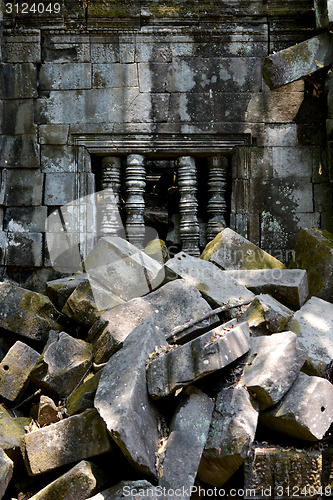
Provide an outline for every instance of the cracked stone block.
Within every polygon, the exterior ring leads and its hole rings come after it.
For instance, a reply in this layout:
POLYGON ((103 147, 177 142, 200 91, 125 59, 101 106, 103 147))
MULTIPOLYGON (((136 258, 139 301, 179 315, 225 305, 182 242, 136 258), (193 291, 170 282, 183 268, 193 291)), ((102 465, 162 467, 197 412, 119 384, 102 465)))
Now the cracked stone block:
POLYGON ((170 489, 180 488, 184 493, 178 496, 182 499, 190 498, 190 491, 194 484, 203 451, 210 426, 214 403, 205 393, 194 387, 188 387, 183 391, 180 402, 173 417, 170 427, 170 433, 167 441, 164 458, 162 464, 159 482, 159 486, 163 488, 170 489))
POLYGON ((82 340, 78 340, 63 332, 58 333, 51 330, 49 335, 49 339, 41 356, 40 357, 37 365, 31 374, 31 379, 34 384, 51 393, 61 398, 67 398, 76 387, 91 365, 92 361, 92 349, 90 344, 82 340))
POLYGON ((12 461, 0 447, 0 498, 2 499, 4 495, 12 477, 13 473, 14 465, 12 461))
POLYGON ((31 418, 25 417, 14 417, 12 413, 3 405, 0 405, 0 449, 2 449, 14 460, 17 456, 17 452, 20 448, 22 439, 26 433, 25 427, 29 425, 31 421, 31 418))
POLYGON ((59 420, 58 415, 58 409, 53 400, 47 396, 43 395, 40 398, 38 409, 38 416, 37 420, 39 425, 41 427, 55 423, 59 420))
POLYGON ((229 228, 225 228, 206 246, 200 258, 212 262, 222 269, 226 270, 231 269, 241 269, 245 270, 254 269, 284 269, 285 267, 283 263, 264 251, 254 244, 229 228))
POLYGON ((209 485, 218 486, 223 486, 226 482, 239 468, 244 462, 255 436, 258 418, 258 412, 250 397, 249 393, 243 387, 231 387, 221 391, 217 396, 216 402, 208 435, 198 472, 198 478, 209 485))
POLYGON ((316 17, 316 24, 317 28, 332 29, 333 27, 333 0, 314 0, 314 4, 316 17))
POLYGON ((263 410, 277 403, 288 391, 296 379, 307 357, 307 351, 297 339, 297 335, 290 331, 286 331, 268 336, 258 337, 251 338, 249 356, 240 384, 245 385, 252 395, 259 403, 259 409, 263 410))
POLYGON ((297 311, 287 324, 286 327, 295 332, 299 341, 305 348, 308 352, 308 356, 303 371, 310 375, 314 375, 323 376, 327 366, 333 358, 333 304, 316 297, 313 297, 297 311))
POLYGON ((180 252, 171 259, 167 261, 165 265, 166 269, 193 283, 195 287, 199 290, 207 301, 213 302, 216 306, 226 304, 230 301, 231 303, 242 299, 254 298, 254 294, 246 288, 243 284, 239 284, 233 277, 228 275, 212 263, 190 256, 184 252, 180 252))
POLYGON ((154 351, 155 347, 167 344, 162 333, 152 320, 147 320, 136 328, 125 341, 122 349, 112 356, 103 370, 96 393, 94 404, 107 426, 109 432, 124 454, 133 466, 145 475, 156 477, 155 456, 158 450, 158 412, 153 402, 149 399, 146 382, 146 372, 145 363, 150 353, 154 351))
POLYGON ((308 275, 309 291, 310 296, 314 295, 328 301, 333 301, 333 235, 325 230, 314 228, 301 230, 296 244, 294 257, 290 264, 289 268, 298 268, 306 270, 308 275))
POLYGON ((102 372, 100 369, 96 374, 90 377, 81 385, 74 391, 72 393, 68 398, 66 406, 67 414, 72 415, 79 413, 89 408, 94 408, 94 399, 102 372))
POLYGON ((263 67, 262 67, 264 79, 270 89, 274 89, 300 79, 323 68, 332 64, 333 60, 333 45, 332 43, 333 37, 331 33, 327 32, 316 36, 305 41, 266 57, 263 60, 263 67))
POLYGON ((49 484, 29 499, 34 500, 57 500, 61 497, 62 500, 81 500, 89 498, 93 495, 100 489, 104 487, 107 481, 104 473, 92 463, 83 460, 67 472, 49 484))
POLYGON ((178 389, 190 384, 208 374, 225 367, 246 353, 250 349, 249 327, 247 321, 237 325, 226 326, 229 324, 219 326, 184 345, 178 347, 158 357, 151 359, 147 368, 147 378, 148 392, 152 398, 157 399, 168 395, 174 392, 178 389))
POLYGON ((252 334, 260 334, 276 333, 283 330, 288 321, 293 315, 293 311, 292 311, 269 295, 263 294, 255 298, 245 312, 239 319, 243 321, 248 321, 252 334))
POLYGON ((260 423, 269 428, 296 438, 311 441, 321 440, 329 428, 333 420, 333 385, 327 380, 320 377, 309 376, 301 372, 291 388, 278 404, 272 408, 260 414, 260 423))
MULTIPOLYGON (((133 299, 101 315, 100 319, 89 332, 89 338, 94 340, 94 359, 96 363, 102 363, 108 360, 111 355, 122 346, 123 342, 133 329, 146 319, 153 318, 162 333, 167 334, 175 327, 212 310, 208 303, 203 299, 200 293, 193 284, 189 283, 185 280, 176 280, 166 284, 157 290, 143 297, 133 299)), ((196 325, 186 332, 192 335, 216 321, 212 318, 196 325)))
POLYGON ((127 498, 130 500, 138 500, 138 498, 149 498, 155 500, 161 497, 160 491, 156 491, 154 486, 146 480, 139 480, 137 481, 122 481, 114 486, 107 489, 90 498, 90 500, 119 500, 123 498, 127 498))
POLYGON ((61 330, 63 326, 58 322, 63 317, 54 307, 49 298, 42 294, 31 291, 20 287, 12 283, 2 282, 0 285, 0 300, 1 304, 0 319, 0 328, 37 341, 46 342, 50 329, 61 330))
POLYGON ((39 353, 27 345, 19 341, 17 341, 10 349, 0 364, 0 395, 9 401, 13 402, 22 394, 28 383, 30 375, 37 363, 39 358, 39 353))
POLYGON ((286 306, 293 310, 297 310, 303 305, 307 298, 309 293, 308 286, 307 271, 299 269, 265 269, 261 270, 230 270, 224 271, 227 275, 233 277, 237 282, 250 290, 255 294, 268 294, 286 306))
POLYGON ((46 472, 77 461, 105 453, 111 451, 112 447, 106 427, 103 421, 96 410, 88 410, 81 414, 72 416, 53 424, 26 434, 23 438, 22 443, 22 451, 29 474, 36 475, 46 472))
POLYGON ((47 282, 45 292, 55 306, 58 310, 62 310, 66 302, 70 296, 74 291, 82 282, 86 282, 88 279, 87 273, 81 273, 79 274, 50 281, 47 282))
POLYGON ((314 498, 321 490, 322 484, 321 480, 322 466, 322 452, 318 450, 306 450, 291 448, 284 448, 280 446, 271 446, 260 442, 258 445, 254 446, 245 463, 244 468, 244 488, 248 493, 243 497, 247 499, 251 498, 263 500, 269 498, 280 498, 284 500, 288 500, 295 495, 305 498, 314 498))

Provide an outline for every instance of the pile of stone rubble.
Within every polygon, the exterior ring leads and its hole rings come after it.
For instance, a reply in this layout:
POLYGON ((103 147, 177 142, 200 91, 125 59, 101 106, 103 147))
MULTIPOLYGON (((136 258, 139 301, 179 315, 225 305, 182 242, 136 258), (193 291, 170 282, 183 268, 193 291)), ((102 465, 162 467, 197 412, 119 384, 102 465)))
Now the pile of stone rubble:
POLYGON ((302 230, 291 269, 231 230, 225 228, 206 248, 200 259, 181 252, 163 265, 121 238, 102 238, 85 262, 88 272, 46 283, 46 295, 24 289, 12 282, 0 282, 0 355, 0 499, 67 500, 134 498, 198 498, 213 492, 216 498, 229 495, 235 498, 287 498, 297 493, 304 498, 327 497, 333 488, 331 424, 333 420, 333 392, 331 363, 333 356, 333 307, 332 301, 333 249, 332 236, 320 230, 302 230))

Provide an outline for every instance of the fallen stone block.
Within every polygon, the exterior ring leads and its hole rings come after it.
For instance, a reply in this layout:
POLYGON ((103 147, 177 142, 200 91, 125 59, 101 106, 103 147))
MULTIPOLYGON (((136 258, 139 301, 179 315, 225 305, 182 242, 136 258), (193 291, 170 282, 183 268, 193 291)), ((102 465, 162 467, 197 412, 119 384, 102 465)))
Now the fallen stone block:
POLYGON ((69 297, 80 284, 87 281, 88 277, 86 273, 81 273, 79 274, 50 281, 46 283, 46 294, 58 310, 61 311, 69 297))
POLYGON ((138 500, 138 498, 147 498, 151 499, 156 500, 160 498, 166 498, 161 496, 161 491, 156 491, 155 487, 152 484, 145 480, 140 480, 136 481, 122 481, 116 485, 101 492, 94 496, 89 499, 92 500, 118 500, 123 498, 127 498, 130 500, 138 500))
POLYGON ((222 269, 226 270, 230 269, 234 270, 239 269, 247 270, 252 269, 284 269, 285 265, 281 262, 261 249, 251 242, 229 228, 225 228, 206 246, 200 258, 212 262, 222 269))
POLYGON ((174 258, 167 261, 165 265, 166 271, 170 271, 194 284, 194 285, 202 294, 205 299, 216 306, 225 304, 243 299, 254 298, 254 294, 244 286, 240 284, 232 277, 228 275, 212 263, 189 255, 183 252, 179 252, 174 258))
POLYGON ((269 295, 264 294, 256 297, 252 302, 245 312, 239 319, 241 321, 248 321, 253 335, 258 334, 259 335, 271 333, 277 333, 283 330, 289 319, 293 317, 293 312, 285 306, 280 303, 269 295))
POLYGON ((226 482, 239 468, 243 463, 247 456, 250 447, 254 439, 256 431, 258 418, 258 413, 252 402, 249 394, 244 388, 238 387, 231 387, 220 392, 217 397, 212 419, 205 447, 198 471, 198 478, 202 481, 210 485, 217 486, 223 486, 226 482))
POLYGON ((332 64, 333 60, 333 37, 331 33, 323 33, 300 43, 271 55, 264 58, 262 68, 264 80, 270 89, 274 89, 308 76, 308 75, 332 64))
POLYGON ((40 427, 43 427, 59 421, 59 411, 53 400, 47 396, 43 395, 40 398, 40 402, 38 408, 38 416, 37 420, 40 427))
POLYGON ((314 228, 310 229, 301 229, 295 248, 294 257, 290 264, 289 268, 298 268, 307 270, 310 297, 314 295, 328 301, 333 301, 333 235, 327 231, 319 229, 314 228))
POLYGON ((272 408, 260 414, 259 421, 266 427, 299 439, 314 441, 322 439, 324 435, 329 428, 333 420, 333 386, 329 381, 319 377, 311 377, 301 372, 291 388, 278 404, 272 408))
POLYGON ((104 487, 107 481, 105 474, 93 464, 87 461, 82 461, 67 472, 49 484, 29 499, 32 500, 60 500, 83 500, 89 498, 99 490, 104 487))
POLYGON ((88 410, 81 414, 72 416, 46 427, 30 432, 23 437, 22 444, 22 451, 29 474, 34 475, 40 474, 80 460, 102 454, 111 451, 112 447, 106 427, 103 421, 99 416, 97 410, 88 410))
POLYGON ((316 297, 312 297, 299 311, 297 311, 287 324, 286 327, 295 332, 299 341, 305 348, 308 352, 308 357, 304 366, 303 371, 309 375, 323 376, 327 366, 333 358, 333 304, 325 301, 316 297))
POLYGON ((10 349, 0 364, 0 395, 7 400, 12 402, 16 400, 22 393, 26 387, 29 380, 29 376, 36 365, 40 356, 39 353, 27 345, 19 341, 17 341, 10 349))
POLYGON ((146 381, 146 372, 145 363, 150 353, 154 351, 156 346, 167 345, 163 335, 152 320, 147 320, 136 328, 125 341, 122 349, 112 356, 103 370, 96 393, 94 404, 107 426, 108 431, 133 466, 141 472, 150 476, 156 477, 155 456, 158 449, 158 413, 153 403, 148 396, 146 381))
POLYGON ((261 270, 232 270, 224 271, 227 275, 233 277, 237 282, 256 294, 268 294, 292 310, 297 310, 303 305, 309 294, 308 285, 307 274, 305 270, 297 269, 265 269, 261 270))
POLYGON ((256 337, 251 338, 249 356, 240 384, 245 385, 252 395, 258 401, 260 410, 263 410, 277 403, 288 391, 296 379, 307 357, 307 351, 298 341, 296 335, 290 331, 286 331, 268 336, 256 337))
MULTIPOLYGON (((180 402, 171 422, 170 432, 166 445, 164 458, 161 465, 159 477, 159 486, 168 490, 180 488, 180 492, 185 491, 190 492, 194 484, 203 450, 204 449, 210 425, 214 404, 212 400, 204 393, 195 387, 187 387, 182 394, 180 402)), ((190 498, 190 493, 178 495, 181 498, 190 498)))
POLYGON ((255 499, 280 498, 284 500, 290 500, 291 497, 298 496, 305 498, 316 498, 322 489, 321 475, 322 471, 322 453, 318 450, 305 450, 290 448, 284 448, 280 446, 272 446, 262 443, 260 443, 252 449, 244 465, 244 489, 246 493, 244 497, 246 499, 250 498, 255 499))
POLYGON ((68 398, 66 406, 67 414, 72 415, 79 413, 89 408, 94 408, 94 399, 95 395, 102 372, 102 369, 94 375, 90 377, 71 394, 68 398))
POLYGON ((0 448, 4 450, 10 457, 14 461, 17 457, 17 452, 20 448, 22 439, 26 433, 25 428, 31 423, 31 418, 21 417, 16 417, 14 418, 13 414, 2 405, 0 405, 0 448))
POLYGON ((59 333, 52 331, 50 334, 49 340, 39 360, 37 365, 31 374, 31 379, 34 384, 61 398, 68 397, 75 388, 89 368, 92 363, 92 348, 90 344, 81 340, 77 340, 64 332, 59 333))
MULTIPOLYGON (((189 283, 185 280, 176 280, 166 284, 159 289, 143 297, 133 299, 126 303, 103 314, 100 319, 89 332, 89 338, 94 344, 94 359, 97 364, 107 361, 112 353, 121 348, 124 340, 134 329, 146 319, 153 318, 161 333, 166 334, 175 327, 212 310, 208 303, 203 299, 200 293, 193 284, 189 283)), ((217 318, 209 318, 186 331, 188 335, 193 335, 214 322, 217 318)))
POLYGON ((333 27, 333 0, 314 0, 314 4, 316 17, 316 24, 317 28, 332 29, 333 27))
POLYGON ((169 395, 178 389, 190 384, 206 375, 222 368, 228 365, 240 357, 248 351, 250 346, 249 340, 249 329, 247 321, 237 325, 226 326, 222 325, 206 333, 184 345, 175 348, 164 354, 151 357, 147 368, 147 378, 148 392, 152 398, 157 399, 169 395))
POLYGON ((0 328, 37 341, 46 342, 50 329, 61 330, 62 328, 60 322, 62 318, 60 313, 56 310, 49 298, 39 293, 27 290, 9 282, 2 282, 0 285, 0 300, 1 304, 0 319, 0 328))
POLYGON ((13 471, 14 465, 12 461, 0 447, 0 499, 2 499, 5 493, 13 474, 13 471))

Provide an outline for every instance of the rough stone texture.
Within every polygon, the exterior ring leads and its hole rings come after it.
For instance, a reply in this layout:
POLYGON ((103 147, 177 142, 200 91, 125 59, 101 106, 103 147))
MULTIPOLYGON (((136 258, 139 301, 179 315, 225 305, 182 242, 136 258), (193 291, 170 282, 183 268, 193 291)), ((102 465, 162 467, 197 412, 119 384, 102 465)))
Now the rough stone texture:
POLYGON ((227 275, 212 263, 191 256, 183 252, 175 255, 173 259, 168 260, 165 266, 167 271, 170 270, 185 279, 193 283, 202 294, 205 299, 216 304, 216 306, 234 302, 240 299, 247 299, 255 296, 243 286, 237 284, 235 280, 227 275))
POLYGON ((300 343, 304 346, 308 353, 308 356, 303 370, 310 375, 314 375, 323 376, 327 365, 333 358, 333 304, 330 303, 316 297, 312 297, 291 319, 285 327, 295 332, 300 343))
POLYGON ((333 60, 332 33, 324 33, 306 41, 269 56, 264 59, 263 66, 263 73, 265 81, 270 88, 273 89, 295 81, 312 73, 317 71, 323 67, 331 65, 333 60))
POLYGON ((265 269, 263 270, 239 270, 235 271, 231 270, 224 272, 229 276, 233 277, 239 283, 245 286, 255 294, 268 294, 291 309, 296 310, 302 306, 307 298, 309 293, 307 275, 306 271, 298 269, 265 269))
POLYGON ((214 404, 208 396, 195 387, 188 387, 183 393, 178 407, 173 417, 170 427, 170 433, 167 442, 164 458, 162 464, 161 478, 159 480, 159 486, 169 489, 181 488, 179 498, 183 499, 190 498, 189 490, 194 484, 201 457, 206 441, 210 425, 214 404))
POLYGON ((269 295, 265 294, 261 294, 255 298, 240 319, 249 323, 253 334, 259 334, 276 333, 283 330, 289 319, 291 319, 293 312, 285 306, 280 303, 269 295))
POLYGON ((74 462, 110 451, 112 448, 104 422, 99 416, 96 410, 88 410, 79 415, 75 415, 51 425, 26 434, 23 439, 23 447, 26 465, 33 475, 40 474, 74 462))
POLYGON ((81 273, 73 276, 61 278, 57 280, 53 280, 46 283, 46 287, 45 292, 55 306, 58 310, 62 310, 67 300, 74 291, 82 282, 87 280, 88 278, 85 273, 81 273))
POLYGON ((14 232, 26 232, 35 233, 33 232, 41 233, 45 231, 45 226, 47 215, 47 208, 40 206, 38 207, 7 207, 5 214, 5 226, 7 231, 14 232))
POLYGON ((102 369, 94 375, 90 377, 79 387, 70 395, 67 401, 66 408, 68 414, 73 415, 81 412, 89 408, 94 408, 94 399, 95 395, 99 382, 102 373, 102 369))
MULTIPOLYGON (((125 304, 104 313, 99 320, 89 332, 89 338, 94 339, 94 358, 96 363, 107 361, 111 354, 121 347, 123 342, 133 329, 146 319, 153 318, 162 333, 167 334, 175 327, 199 315, 205 314, 212 309, 193 285, 184 280, 176 280, 165 285, 145 297, 133 299, 125 304)), ((207 320, 193 327, 190 331, 193 335, 203 327, 211 325, 211 320, 207 320)))
POLYGON ((245 322, 238 325, 226 326, 222 325, 206 333, 186 344, 168 352, 159 357, 151 360, 147 368, 147 382, 149 394, 152 398, 157 399, 168 395, 180 388, 190 384, 206 375, 222 368, 228 365, 239 358, 249 350, 249 332, 248 323, 245 322))
POLYGON ((259 409, 263 410, 277 403, 288 391, 296 379, 307 357, 307 351, 297 339, 297 336, 292 332, 288 331, 262 337, 251 338, 249 357, 242 377, 240 383, 246 386, 247 388, 259 403, 259 409))
POLYGON ((39 353, 27 345, 19 341, 18 340, 8 352, 0 364, 0 395, 11 402, 15 401, 25 388, 28 382, 29 377, 39 358, 39 353))
POLYGON ((12 461, 0 447, 0 498, 3 498, 4 495, 11 479, 12 478, 13 470, 14 465, 12 461))
POLYGON ((316 22, 317 28, 325 28, 332 29, 333 25, 333 4, 332 0, 314 0, 314 4, 316 16, 316 22))
POLYGON ((137 481, 122 481, 114 486, 103 491, 92 497, 91 496, 91 500, 119 500, 122 498, 127 498, 131 500, 137 500, 138 496, 141 498, 150 498, 156 500, 160 497, 160 492, 155 492, 155 488, 152 484, 145 480, 139 480, 137 481))
POLYGON ((206 247, 201 256, 202 259, 212 262, 223 269, 281 269, 285 268, 284 264, 262 250, 251 242, 247 240, 229 228, 226 228, 215 237, 206 247))
POLYGON ((113 438, 134 467, 146 475, 156 477, 155 458, 158 448, 158 413, 154 405, 149 398, 146 383, 146 372, 145 363, 150 353, 154 351, 155 347, 167 344, 162 334, 152 320, 147 320, 136 328, 127 338, 122 349, 111 357, 104 369, 97 390, 94 403, 113 438))
POLYGON ((198 475, 199 479, 210 485, 221 486, 233 475, 246 459, 250 446, 253 442, 257 426, 258 417, 258 413, 251 401, 249 394, 244 388, 238 387, 235 388, 231 387, 220 392, 217 397, 212 419, 203 455, 200 464, 198 475))
POLYGON ((38 408, 38 416, 37 420, 40 427, 54 423, 56 423, 59 419, 58 415, 59 411, 53 400, 47 396, 43 395, 42 394, 38 408))
POLYGON ((319 377, 311 377, 301 372, 291 388, 278 404, 272 408, 260 414, 260 422, 264 425, 272 429, 297 438, 312 441, 322 439, 324 435, 329 428, 333 420, 333 386, 329 381, 319 377))
POLYGON ((333 301, 333 235, 327 231, 313 228, 311 229, 301 229, 295 248, 294 258, 290 264, 290 268, 295 268, 306 269, 308 276, 309 290, 310 296, 317 296, 329 301, 333 301))
POLYGON ((23 261, 26 267, 41 267, 43 264, 43 235, 39 233, 8 232, 7 235, 6 258, 6 264, 9 266, 19 266, 23 261))
MULTIPOLYGON (((39 171, 35 170, 31 171, 20 168, 16 170, 9 169, 2 171, 2 178, 3 200, 2 204, 9 206, 36 206, 41 205, 43 193, 43 176, 39 171)), ((3 156, 7 158, 8 156, 4 151, 3 156)), ((21 166, 27 166, 23 161, 21 166)), ((31 157, 28 152, 26 156, 31 157)))
POLYGON ((55 309, 49 298, 41 294, 27 290, 11 283, 4 282, 0 284, 0 295, 2 306, 0 313, 0 327, 6 330, 37 341, 46 341, 50 329, 61 330, 62 326, 58 321, 62 315, 55 309))
POLYGON ((16 451, 20 448, 22 439, 26 432, 25 427, 29 425, 32 419, 28 417, 14 417, 12 413, 2 404, 0 407, 0 449, 3 449, 10 457, 14 459, 17 455, 16 451))

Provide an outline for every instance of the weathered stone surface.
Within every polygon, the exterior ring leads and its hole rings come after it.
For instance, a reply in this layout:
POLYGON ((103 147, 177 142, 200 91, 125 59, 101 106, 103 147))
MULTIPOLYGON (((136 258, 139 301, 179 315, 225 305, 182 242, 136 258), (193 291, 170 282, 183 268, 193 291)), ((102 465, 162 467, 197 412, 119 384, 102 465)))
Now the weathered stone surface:
POLYGON ((168 395, 180 388, 190 384, 206 375, 222 368, 233 362, 247 352, 250 346, 249 340, 249 329, 247 321, 238 325, 226 326, 222 325, 206 333, 186 344, 178 347, 166 353, 161 356, 151 360, 147 368, 147 378, 148 392, 152 398, 157 399, 168 395))
MULTIPOLYGON (((31 180, 24 184, 24 178, 27 178, 33 179, 34 176, 41 176, 40 171, 32 172, 25 171, 22 169, 36 169, 40 167, 39 154, 39 145, 35 134, 22 134, 20 135, 4 135, 0 136, 0 148, 2 152, 2 166, 5 168, 13 168, 18 170, 13 175, 17 176, 16 183, 21 189, 23 192, 23 186, 27 188, 29 186, 33 189, 38 189, 38 186, 34 186, 31 180), (22 172, 23 178, 20 179, 18 172, 22 172)), ((12 192, 12 197, 15 193, 15 197, 20 203, 20 197, 17 198, 17 193, 12 192)), ((21 202, 20 205, 25 204, 21 202)), ((29 192, 25 195, 28 196, 29 192)))
POLYGON ((215 237, 206 247, 201 256, 202 260, 207 260, 214 263, 223 269, 285 269, 284 264, 262 250, 254 244, 229 228, 226 228, 215 237))
POLYGON ((149 399, 146 384, 146 372, 145 363, 150 353, 154 351, 155 347, 167 344, 162 334, 152 320, 147 320, 136 328, 125 341, 122 349, 112 356, 103 370, 96 394, 94 404, 104 420, 111 435, 133 466, 143 473, 155 477, 156 475, 155 458, 158 448, 158 413, 154 405, 149 399))
MULTIPOLYGON (((14 170, 10 169, 3 171, 2 176, 3 200, 3 204, 7 206, 37 206, 42 204, 43 188, 43 175, 38 171, 34 170, 32 171, 19 168, 14 170)), ((3 152, 4 157, 8 156, 3 152)), ((21 166, 25 166, 23 161, 21 166)))
POLYGON ((87 461, 82 461, 57 479, 49 484, 30 498, 33 500, 59 500, 60 497, 63 500, 81 500, 89 498, 106 484, 106 477, 95 465, 87 461))
POLYGON ((211 418, 214 407, 213 401, 204 393, 194 387, 189 387, 184 390, 178 407, 173 417, 170 428, 170 432, 167 443, 159 481, 159 486, 167 489, 173 489, 180 488, 181 493, 178 498, 190 498, 190 489, 193 487, 202 454, 211 422, 211 418))
POLYGON ((66 302, 70 296, 79 285, 83 282, 88 280, 87 274, 83 273, 82 273, 68 277, 61 278, 57 280, 50 281, 46 283, 46 294, 58 310, 62 310, 66 302))
POLYGON ((191 256, 183 252, 176 254, 174 258, 167 261, 165 265, 167 271, 170 270, 189 281, 193 283, 202 294, 207 301, 212 301, 217 305, 222 305, 229 302, 234 302, 240 299, 254 298, 253 293, 246 289, 244 285, 239 285, 236 280, 226 274, 220 269, 212 263, 191 256))
POLYGON ((14 465, 12 461, 0 447, 0 498, 3 498, 10 481, 12 477, 14 465))
POLYGON ((218 395, 203 455, 200 464, 198 475, 199 479, 210 485, 221 486, 233 475, 242 464, 246 458, 250 447, 254 439, 257 426, 258 414, 246 389, 239 387, 232 387, 221 391, 218 395))
POLYGON ((53 400, 47 396, 43 395, 42 394, 38 408, 38 416, 37 420, 39 425, 41 427, 55 423, 59 420, 58 415, 59 411, 53 400))
POLYGON ((160 491, 155 491, 155 487, 145 480, 140 480, 136 481, 123 481, 114 486, 103 491, 92 497, 90 500, 119 500, 123 498, 127 498, 130 500, 137 500, 138 496, 141 498, 150 498, 156 500, 161 496, 160 491))
POLYGON ((329 381, 319 377, 311 377, 301 372, 291 388, 278 404, 272 408, 260 414, 260 422, 267 427, 280 432, 297 438, 311 441, 315 441, 321 439, 329 428, 333 420, 333 386, 329 381))
POLYGON ((333 38, 331 33, 324 33, 298 44, 266 57, 263 62, 263 74, 265 81, 270 88, 273 89, 297 80, 310 74, 324 67, 332 64, 333 58, 333 47, 332 40, 333 38))
POLYGON ((37 365, 31 375, 31 379, 35 385, 45 389, 49 392, 56 395, 60 398, 68 397, 75 388, 91 365, 92 352, 91 345, 81 340, 77 340, 64 332, 58 333, 51 330, 47 344, 41 356, 37 365))
POLYGON ((289 321, 286 327, 295 332, 299 341, 305 348, 308 352, 308 356, 303 371, 310 375, 314 375, 323 376, 325 370, 327 365, 333 358, 333 304, 330 303, 316 297, 312 297, 289 321))
POLYGON ((4 116, 10 116, 11 120, 2 120, 0 127, 1 134, 19 135, 24 134, 34 135, 37 131, 37 127, 34 123, 33 114, 33 99, 15 99, 13 100, 8 100, 0 101, 0 113, 4 116))
POLYGON ((267 336, 251 338, 249 357, 242 377, 240 383, 246 387, 259 403, 259 409, 263 410, 277 403, 286 393, 290 388, 296 379, 307 357, 307 351, 297 339, 297 337, 292 331, 287 331, 267 336))
POLYGON ((26 232, 35 233, 33 232, 41 233, 45 231, 45 224, 47 216, 47 208, 43 206, 37 207, 9 207, 6 209, 5 218, 7 230, 10 232, 26 232))
POLYGON ((10 401, 15 401, 25 388, 29 379, 29 377, 39 358, 39 353, 27 345, 19 341, 18 340, 8 352, 0 364, 0 395, 10 401))
POLYGON ((3 36, 2 54, 4 62, 19 63, 24 62, 41 63, 41 55, 40 53, 41 49, 40 30, 35 30, 27 34, 23 33, 19 30, 7 34, 7 36, 3 36))
MULTIPOLYGON (((166 284, 159 289, 144 297, 133 299, 125 304, 104 313, 99 320, 89 332, 89 338, 94 339, 94 358, 96 363, 101 363, 107 360, 113 352, 121 347, 124 340, 134 329, 146 319, 153 318, 162 333, 166 334, 175 327, 202 314, 212 310, 195 287, 184 280, 176 280, 166 284)), ((204 327, 209 326, 213 321, 207 320, 188 330, 194 334, 204 327)))
POLYGON ((295 269, 265 269, 261 270, 232 270, 224 271, 227 275, 232 277, 238 282, 256 294, 268 294, 288 307, 294 310, 299 309, 304 303, 308 296, 309 291, 308 286, 307 274, 305 270, 295 269))
POLYGON ((45 63, 41 65, 41 69, 39 73, 39 84, 40 90, 54 90, 83 89, 91 88, 91 65, 88 63, 78 63, 73 65, 73 63, 54 64, 50 63, 45 63))
POLYGON ((332 0, 314 0, 314 4, 316 17, 316 22, 317 28, 325 28, 332 29, 333 25, 333 4, 332 0))
POLYGON ((14 417, 12 413, 2 404, 0 407, 0 448, 4 450, 11 458, 14 458, 16 454, 16 450, 20 448, 22 439, 26 433, 25 427, 29 425, 32 419, 28 417, 14 417))
POLYGON ((292 496, 298 494, 308 498, 314 497, 324 486, 321 481, 322 463, 321 451, 317 450, 305 450, 289 448, 285 448, 278 446, 271 446, 261 443, 254 447, 245 463, 244 470, 244 488, 248 493, 244 498, 264 499, 267 498, 280 498, 284 500, 288 500, 292 496))
MULTIPOLYGON (((41 165, 42 171, 48 174, 56 173, 71 174, 75 173, 77 169, 75 153, 73 146, 65 145, 59 145, 47 144, 45 145, 41 145, 41 165)), ((50 204, 51 205, 54 198, 50 198, 56 196, 51 190, 52 190, 51 186, 48 186, 48 192, 50 204)), ((56 141, 56 133, 54 137, 53 141, 56 141)), ((80 170, 85 170, 81 166, 80 170)), ((62 139, 59 136, 59 141, 62 139)), ((48 141, 51 142, 52 138, 48 141)), ((70 176, 67 177, 71 180, 70 176)), ((64 198, 66 195, 64 192, 64 198)))
POLYGON ((333 235, 327 231, 319 229, 314 228, 310 229, 301 229, 295 248, 294 259, 290 262, 290 267, 304 269, 307 271, 309 287, 309 292, 310 296, 317 296, 329 301, 333 301, 333 235))
POLYGON ((276 333, 282 331, 288 321, 292 317, 293 312, 285 306, 280 303, 269 295, 261 294, 255 298, 240 319, 249 323, 251 330, 253 334, 259 334, 276 333))
POLYGON ((30 63, 10 64, 2 63, 0 69, 0 73, 1 89, 0 94, 2 98, 6 99, 29 98, 37 98, 37 74, 36 65, 30 63))
POLYGON ((69 131, 69 125, 39 125, 39 141, 41 145, 63 145, 67 144, 67 142, 69 131))
POLYGON ((61 330, 62 326, 58 321, 62 316, 55 308, 48 297, 36 292, 30 291, 8 282, 2 282, 0 285, 0 299, 2 306, 0 313, 0 327, 11 332, 39 341, 46 341, 50 329, 61 330))
POLYGON ((94 375, 90 377, 77 389, 70 395, 67 401, 66 408, 68 415, 73 415, 81 412, 89 408, 94 408, 94 399, 95 395, 102 372, 102 369, 94 375))
POLYGON ((138 87, 138 81, 137 64, 106 63, 107 64, 92 64, 92 82, 94 88, 103 88, 138 87))
POLYGON ((7 248, 6 257, 6 262, 7 266, 37 267, 41 267, 43 264, 43 238, 42 233, 16 232, 9 232, 7 235, 7 240, 6 244, 7 248))
POLYGON ((75 415, 43 428, 36 430, 25 435, 23 439, 23 449, 25 457, 26 467, 30 470, 32 475, 40 474, 80 460, 107 452, 112 449, 107 430, 103 421, 96 410, 88 410, 79 415, 75 415))

